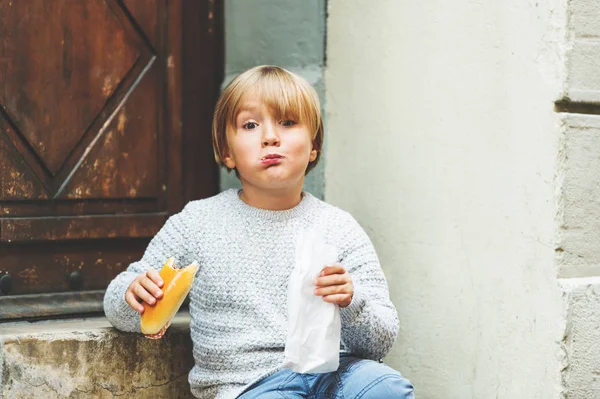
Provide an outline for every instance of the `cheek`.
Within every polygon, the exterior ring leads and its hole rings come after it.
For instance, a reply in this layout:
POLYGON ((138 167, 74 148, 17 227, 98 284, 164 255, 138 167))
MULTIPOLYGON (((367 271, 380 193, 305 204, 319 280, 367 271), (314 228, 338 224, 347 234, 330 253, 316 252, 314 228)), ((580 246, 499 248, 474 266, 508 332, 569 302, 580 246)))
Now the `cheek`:
POLYGON ((298 134, 294 139, 294 149, 296 153, 309 155, 312 148, 312 142, 308 133, 303 131, 302 134, 298 134))
POLYGON ((240 160, 252 157, 256 151, 257 145, 254 140, 252 136, 240 134, 236 138, 234 142, 231 146, 232 151, 235 157, 240 160))

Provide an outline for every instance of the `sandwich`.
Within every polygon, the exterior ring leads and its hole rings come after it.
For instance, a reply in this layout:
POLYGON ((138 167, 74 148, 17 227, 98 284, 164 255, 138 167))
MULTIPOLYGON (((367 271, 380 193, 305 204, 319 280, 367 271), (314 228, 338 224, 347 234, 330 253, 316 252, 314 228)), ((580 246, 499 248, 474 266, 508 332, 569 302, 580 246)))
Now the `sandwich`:
POLYGON ((190 290, 196 273, 198 269, 198 265, 193 263, 184 268, 176 268, 174 264, 174 258, 169 258, 159 273, 164 283, 162 289, 163 295, 153 306, 143 302, 144 311, 141 316, 140 321, 141 332, 148 338, 153 339, 160 339, 166 331, 190 290))

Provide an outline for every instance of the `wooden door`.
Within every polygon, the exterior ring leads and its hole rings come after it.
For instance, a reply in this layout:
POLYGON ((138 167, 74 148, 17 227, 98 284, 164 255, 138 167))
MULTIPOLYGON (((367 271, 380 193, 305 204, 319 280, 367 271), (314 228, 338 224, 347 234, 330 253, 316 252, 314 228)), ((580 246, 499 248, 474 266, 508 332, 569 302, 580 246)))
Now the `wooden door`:
POLYGON ((141 256, 150 239, 161 227, 168 216, 180 210, 186 201, 216 194, 217 181, 210 140, 210 117, 222 78, 220 6, 213 1, 155 0, 0 0, 0 319, 101 311, 102 292, 113 277, 141 256))

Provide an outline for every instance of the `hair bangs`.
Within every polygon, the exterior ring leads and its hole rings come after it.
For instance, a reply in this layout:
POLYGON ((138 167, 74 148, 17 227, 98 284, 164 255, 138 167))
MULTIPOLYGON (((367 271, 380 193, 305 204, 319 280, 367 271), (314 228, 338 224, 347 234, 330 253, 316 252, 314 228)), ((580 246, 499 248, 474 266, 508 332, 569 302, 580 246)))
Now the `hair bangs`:
POLYGON ((300 85, 293 76, 278 68, 264 68, 238 84, 234 91, 238 95, 230 100, 232 105, 229 110, 228 120, 231 126, 235 126, 235 121, 245 102, 250 99, 262 102, 277 120, 291 120, 307 125, 314 134, 317 128, 314 122, 320 118, 320 111, 305 88, 300 85))

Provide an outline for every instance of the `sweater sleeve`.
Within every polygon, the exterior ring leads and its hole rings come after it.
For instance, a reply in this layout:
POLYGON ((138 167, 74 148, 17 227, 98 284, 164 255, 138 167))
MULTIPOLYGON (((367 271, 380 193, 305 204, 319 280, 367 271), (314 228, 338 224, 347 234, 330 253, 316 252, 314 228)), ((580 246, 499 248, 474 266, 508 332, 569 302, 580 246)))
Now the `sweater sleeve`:
POLYGON ((141 333, 140 326, 140 314, 128 305, 125 301, 125 294, 129 286, 137 276, 152 268, 159 271, 169 257, 174 257, 176 265, 183 266, 191 263, 186 250, 186 237, 189 233, 186 224, 187 205, 183 211, 170 217, 149 244, 143 256, 140 260, 129 265, 127 270, 116 276, 107 287, 103 301, 104 312, 109 322, 116 328, 121 331, 141 333))
POLYGON ((342 248, 341 263, 351 275, 354 287, 354 294, 351 304, 340 310, 342 325, 341 337, 346 349, 355 355, 374 360, 380 360, 387 354, 393 345, 397 336, 399 328, 398 318, 396 309, 389 297, 388 285, 378 259, 374 246, 366 233, 354 218, 350 216, 350 222, 346 225, 348 229, 342 242, 342 248))

